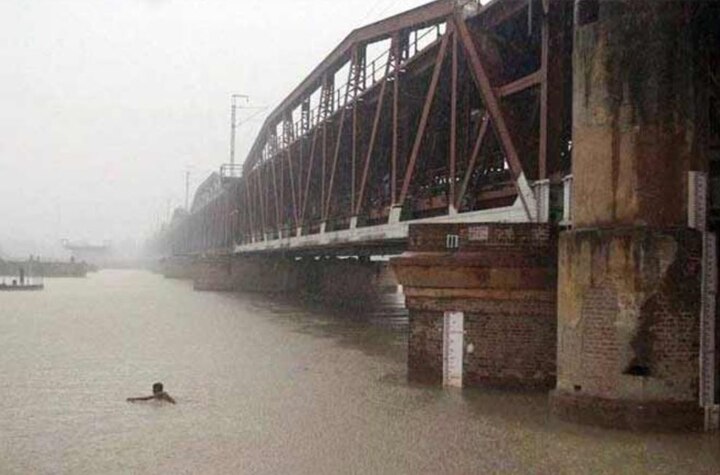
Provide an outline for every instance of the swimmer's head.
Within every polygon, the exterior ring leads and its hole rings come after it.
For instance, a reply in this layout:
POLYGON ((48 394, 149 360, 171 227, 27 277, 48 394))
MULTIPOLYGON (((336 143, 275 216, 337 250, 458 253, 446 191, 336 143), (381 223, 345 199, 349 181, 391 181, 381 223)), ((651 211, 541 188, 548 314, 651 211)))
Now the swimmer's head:
POLYGON ((153 394, 158 394, 163 392, 164 390, 163 383, 159 382, 153 384, 153 394))

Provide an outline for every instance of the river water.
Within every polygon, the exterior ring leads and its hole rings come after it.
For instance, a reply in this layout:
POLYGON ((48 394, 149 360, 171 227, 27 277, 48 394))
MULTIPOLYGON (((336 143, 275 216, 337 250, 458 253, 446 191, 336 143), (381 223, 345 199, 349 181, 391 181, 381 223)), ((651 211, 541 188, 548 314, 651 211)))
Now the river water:
POLYGON ((173 281, 145 272, 107 271, 79 280, 46 279, 46 290, 38 293, 0 293, 0 474, 53 473, 270 473, 389 473, 522 473, 543 474, 620 473, 720 474, 720 438, 703 435, 636 434, 563 424, 548 417, 546 394, 442 389, 410 385, 405 382, 406 322, 401 312, 385 307, 361 317, 257 296, 193 292, 189 282, 173 281), (154 381, 161 381, 179 404, 128 404, 125 397, 148 394, 154 381))

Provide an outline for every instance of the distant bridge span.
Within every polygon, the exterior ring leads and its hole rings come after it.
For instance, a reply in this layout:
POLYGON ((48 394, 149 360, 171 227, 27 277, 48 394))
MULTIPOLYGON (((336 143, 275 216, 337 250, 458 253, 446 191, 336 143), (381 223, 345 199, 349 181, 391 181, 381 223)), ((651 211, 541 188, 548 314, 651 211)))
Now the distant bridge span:
POLYGON ((496 0, 484 6, 474 1, 440 0, 353 31, 267 118, 243 166, 241 178, 225 173, 222 191, 187 218, 174 223, 164 237, 166 248, 177 254, 336 250, 363 252, 376 249, 395 252, 402 249, 412 222, 546 222, 561 219, 563 180, 569 172, 570 100, 571 2, 496 0))

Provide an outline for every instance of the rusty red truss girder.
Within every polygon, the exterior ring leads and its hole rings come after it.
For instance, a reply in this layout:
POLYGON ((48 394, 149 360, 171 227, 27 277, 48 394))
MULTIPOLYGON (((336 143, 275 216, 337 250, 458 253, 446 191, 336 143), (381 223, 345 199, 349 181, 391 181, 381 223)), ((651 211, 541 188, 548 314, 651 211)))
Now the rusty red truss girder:
POLYGON ((569 121, 561 102, 568 100, 568 82, 562 68, 569 52, 562 42, 572 24, 566 20, 572 11, 563 0, 535 0, 531 10, 527 0, 496 0, 484 7, 452 0, 441 0, 354 31, 269 115, 244 165, 242 178, 233 184, 233 195, 223 204, 198 211, 203 222, 188 218, 186 227, 203 226, 218 227, 222 230, 211 235, 212 244, 200 241, 192 230, 178 231, 180 247, 197 252, 205 247, 247 243, 274 237, 381 224, 397 218, 389 209, 400 208, 400 219, 414 219, 507 206, 518 200, 529 221, 537 215, 531 181, 569 171, 561 169, 558 155, 569 121), (221 216, 225 212, 234 212, 231 222, 221 216))

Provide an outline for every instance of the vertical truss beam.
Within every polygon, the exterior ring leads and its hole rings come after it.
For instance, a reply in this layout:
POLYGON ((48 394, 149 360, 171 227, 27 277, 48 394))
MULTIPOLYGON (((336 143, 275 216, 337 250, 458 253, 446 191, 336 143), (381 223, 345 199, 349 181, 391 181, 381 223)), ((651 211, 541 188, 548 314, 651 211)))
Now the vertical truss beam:
POLYGON ((354 214, 355 209, 356 187, 356 169, 358 145, 358 139, 357 135, 358 121, 359 97, 366 88, 366 46, 361 44, 356 44, 353 48, 351 64, 351 83, 347 86, 351 89, 352 99, 352 130, 351 134, 352 138, 351 163, 351 185, 350 214, 354 214))
POLYGON ((398 49, 401 60, 401 62, 409 59, 410 53, 410 36, 408 30, 402 30, 397 34, 398 44, 398 49))
POLYGON ((321 88, 320 111, 320 115, 319 117, 321 121, 327 120, 332 114, 334 110, 334 96, 335 92, 334 85, 334 75, 329 73, 324 78, 321 88))
POLYGON ((327 130, 328 122, 326 121, 322 123, 321 164, 321 194, 320 199, 321 219, 322 217, 322 208, 325 201, 326 175, 327 151, 327 137, 328 133, 327 130))
POLYGON ((301 105, 301 121, 300 130, 302 136, 306 135, 310 130, 311 124, 310 109, 311 111, 310 99, 306 97, 303 101, 301 105))
POLYGON ((457 35, 453 33, 452 37, 451 96, 450 139, 449 164, 449 197, 448 202, 453 204, 456 210, 460 208, 455 207, 456 199, 455 185, 456 177, 457 134, 457 128, 458 74, 458 46, 457 35))
POLYGON ((322 147, 321 154, 322 158, 321 169, 321 185, 320 208, 321 217, 323 213, 322 210, 325 199, 326 181, 327 155, 328 123, 333 112, 334 108, 334 74, 327 74, 323 81, 321 92, 320 119, 322 122, 322 147))
POLYGON ((257 168, 257 174, 256 172, 257 181, 256 185, 260 211, 261 230, 263 237, 267 229, 267 219, 268 221, 266 203, 267 199, 266 192, 266 184, 264 178, 264 165, 257 168))
POLYGON ((348 84, 348 88, 350 92, 349 96, 354 99, 366 89, 366 47, 363 45, 354 45, 352 51, 350 63, 350 68, 348 84))
POLYGON ((323 203, 324 207, 323 218, 324 221, 329 218, 331 202, 332 202, 334 181, 336 173, 336 169, 342 142, 346 113, 348 108, 348 102, 352 89, 352 94, 357 94, 357 84, 354 84, 354 80, 358 66, 353 63, 358 59, 358 55, 353 53, 348 73, 348 87, 346 87, 344 101, 341 107, 340 121, 337 130, 337 135, 334 152, 333 161, 330 174, 327 197, 326 203, 323 203))
POLYGON ((253 180, 249 176, 244 182, 244 187, 246 196, 244 209, 245 207, 247 215, 246 222, 246 226, 249 230, 251 238, 255 236, 256 232, 255 225, 255 219, 254 215, 256 208, 254 205, 252 198, 252 194, 250 188, 253 180))
POLYGON ((309 97, 304 99, 301 105, 301 136, 303 139, 299 145, 298 176, 298 188, 297 192, 298 198, 298 202, 299 220, 302 220, 303 187, 302 186, 303 168, 305 157, 305 149, 306 147, 305 140, 310 131, 311 123, 311 106, 309 97))
POLYGON ((547 178, 548 128, 548 74, 549 52, 549 36, 548 15, 549 4, 543 0, 543 9, 541 29, 541 81, 540 104, 540 117, 538 171, 538 178, 541 180, 547 178))
POLYGON ((270 160, 274 158, 277 153, 278 149, 278 138, 276 132, 276 127, 271 127, 271 129, 268 133, 267 143, 268 145, 268 153, 266 158, 270 160))
POLYGON ((283 155, 279 155, 277 159, 279 163, 279 212, 280 218, 278 226, 279 230, 283 228, 285 224, 285 163, 283 155))
POLYGON ((295 139, 295 135, 294 130, 291 113, 287 111, 283 116, 282 126, 283 138, 283 148, 289 147, 293 143, 295 139))
MULTIPOLYGON (((288 163, 288 171, 290 183, 290 190, 293 215, 293 220, 297 226, 298 217, 297 202, 295 186, 294 174, 292 156, 292 145, 295 140, 294 127, 291 113, 286 112, 283 117, 283 133, 285 145, 285 158, 288 163)), ((281 166, 281 173, 282 177, 281 184, 281 203, 284 204, 284 166, 281 166)), ((285 162, 282 160, 281 164, 285 162)))
POLYGON ((350 214, 354 214, 355 210, 356 178, 356 168, 358 145, 357 129, 358 127, 358 112, 359 104, 356 96, 353 104, 352 128, 352 140, 351 163, 351 201, 350 214))

